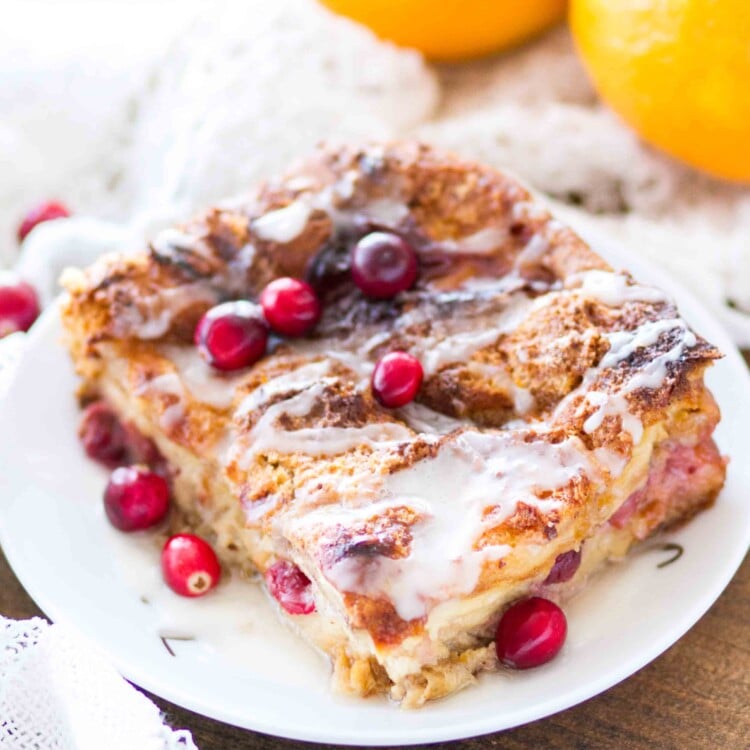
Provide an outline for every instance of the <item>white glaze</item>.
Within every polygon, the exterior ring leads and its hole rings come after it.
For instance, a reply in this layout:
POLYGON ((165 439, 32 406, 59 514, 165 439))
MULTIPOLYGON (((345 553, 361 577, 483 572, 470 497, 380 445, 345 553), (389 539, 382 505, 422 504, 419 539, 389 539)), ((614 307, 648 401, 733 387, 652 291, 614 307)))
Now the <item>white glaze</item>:
POLYGON ((448 364, 459 362, 464 363, 477 351, 496 342, 501 335, 515 329, 533 307, 534 301, 524 294, 518 293, 513 295, 507 307, 492 320, 486 322, 480 330, 470 330, 447 335, 438 328, 438 332, 442 335, 419 342, 414 348, 422 362, 425 376, 433 375, 448 364))
POLYGON ((453 253, 463 253, 480 255, 485 254, 491 254, 507 240, 508 235, 507 230, 499 227, 486 227, 478 231, 456 240, 445 240, 440 243, 440 247, 444 252, 453 253))
POLYGON ((401 201, 388 198, 382 198, 368 202, 362 213, 375 223, 381 226, 392 228, 397 228, 409 214, 407 206, 401 201))
POLYGON ((658 303, 667 301, 666 295, 656 288, 632 283, 626 274, 595 269, 573 275, 568 279, 567 286, 579 282, 581 283, 577 288, 578 293, 588 297, 592 297, 611 307, 619 307, 630 301, 640 301, 652 303, 658 303))
MULTIPOLYGON (((411 438, 414 434, 402 424, 391 422, 369 423, 361 427, 317 427, 286 431, 278 428, 277 421, 281 414, 299 418, 308 415, 330 381, 324 378, 305 388, 291 397, 268 407, 251 431, 247 439, 248 447, 241 456, 233 455, 240 460, 241 466, 247 466, 254 456, 265 451, 275 451, 281 453, 291 453, 298 452, 316 456, 331 455, 345 452, 361 445, 375 446, 380 444, 393 445, 411 438)), ((243 403, 246 410, 253 408, 245 402, 254 397, 252 393, 243 403)), ((278 392, 289 391, 288 386, 278 392)))
POLYGON ((150 532, 124 535, 109 527, 102 520, 118 573, 128 590, 140 600, 149 617, 154 639, 166 638, 177 660, 183 654, 208 661, 219 658, 232 665, 275 681, 281 677, 301 687, 324 690, 330 669, 326 659, 302 639, 289 627, 279 626, 275 607, 259 583, 225 575, 217 589, 202 597, 194 599, 182 597, 171 591, 163 582, 160 571, 158 541, 150 532))
POLYGON ((159 353, 171 361, 175 366, 184 384, 195 399, 215 407, 225 409, 232 405, 237 386, 246 378, 247 371, 242 371, 237 374, 230 374, 220 373, 212 369, 201 357, 196 347, 190 346, 163 345, 158 348, 159 353))
POLYGON ((165 408, 159 420, 161 427, 169 433, 185 416, 185 405, 186 395, 180 376, 174 372, 167 372, 149 380, 135 390, 135 395, 148 397, 166 395, 175 397, 176 401, 165 408))
POLYGON ((133 334, 141 339, 148 340, 157 339, 167 333, 174 318, 187 308, 195 304, 213 304, 216 300, 215 293, 202 283, 196 282, 175 287, 166 287, 150 297, 145 297, 142 302, 146 314, 142 314, 134 308, 132 316, 122 315, 121 322, 125 324, 125 335, 133 334))
POLYGON ((294 201, 285 207, 267 213, 252 222, 252 228, 256 235, 264 240, 287 244, 302 234, 310 218, 313 208, 312 203, 303 197, 294 201))
POLYGON ((442 447, 435 458, 424 460, 385 478, 381 504, 366 503, 360 508, 324 507, 309 513, 296 523, 304 527, 323 528, 340 523, 350 524, 370 517, 391 507, 407 506, 417 511, 423 519, 411 528, 413 536, 409 554, 405 559, 375 558, 363 566, 359 559, 346 557, 326 569, 325 573, 338 589, 374 596, 382 593, 391 599, 400 617, 407 620, 423 616, 435 602, 469 593, 475 587, 484 561, 501 559, 510 549, 502 544, 474 550, 474 544, 485 528, 497 525, 515 512, 518 501, 547 512, 558 505, 555 499, 540 499, 536 493, 561 487, 589 467, 583 451, 577 441, 569 440, 555 445, 543 442, 517 444, 507 434, 466 432, 442 447))

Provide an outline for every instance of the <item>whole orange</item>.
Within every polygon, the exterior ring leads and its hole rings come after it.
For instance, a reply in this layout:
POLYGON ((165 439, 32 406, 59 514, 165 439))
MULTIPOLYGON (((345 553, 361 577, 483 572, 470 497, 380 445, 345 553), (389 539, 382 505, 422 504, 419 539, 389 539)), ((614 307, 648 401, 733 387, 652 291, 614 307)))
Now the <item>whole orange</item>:
POLYGON ((737 181, 750 181, 750 0, 570 0, 570 23, 579 51, 600 95, 617 112, 648 142, 691 165, 717 176, 737 181))
POLYGON ((562 19, 567 0, 464 0, 460 2, 447 2, 440 0, 320 0, 329 8, 369 27, 380 37, 400 45, 418 49, 430 59, 442 61, 451 61, 477 57, 515 45, 562 19))

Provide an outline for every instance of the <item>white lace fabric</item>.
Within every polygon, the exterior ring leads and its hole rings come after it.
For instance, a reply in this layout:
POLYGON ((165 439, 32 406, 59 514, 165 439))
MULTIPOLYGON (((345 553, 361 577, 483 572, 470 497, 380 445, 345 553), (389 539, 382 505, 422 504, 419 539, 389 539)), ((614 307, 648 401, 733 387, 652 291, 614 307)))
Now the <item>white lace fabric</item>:
POLYGON ((17 621, 0 617, 0 748, 11 750, 162 750, 197 750, 189 731, 174 731, 166 725, 157 706, 123 679, 91 643, 59 624, 51 625, 39 618, 17 621))

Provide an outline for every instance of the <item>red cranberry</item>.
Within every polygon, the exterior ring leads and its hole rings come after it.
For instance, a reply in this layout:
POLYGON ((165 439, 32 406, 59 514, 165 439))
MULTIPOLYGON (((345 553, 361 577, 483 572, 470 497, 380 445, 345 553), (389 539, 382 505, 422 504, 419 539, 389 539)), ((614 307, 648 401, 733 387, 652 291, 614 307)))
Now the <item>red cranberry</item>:
POLYGON ((417 256, 411 245, 397 235, 385 232, 373 232, 360 239, 352 250, 351 271, 354 282, 364 294, 372 298, 386 299, 410 288, 415 282, 417 275, 417 256))
POLYGON ((17 237, 20 244, 26 237, 38 224, 51 220, 69 217, 71 213, 64 204, 56 201, 49 201, 39 204, 27 213, 17 230, 17 237))
POLYGON ((246 301, 235 301, 221 304, 208 311, 199 322, 195 332, 195 342, 201 355, 210 365, 219 370, 228 371, 240 369, 253 364, 265 354, 268 336, 268 327, 258 306, 246 301))
POLYGON ((8 335, 17 331, 27 331, 39 315, 40 309, 37 294, 31 285, 17 278, 14 274, 8 272, 0 274, 0 337, 8 335))
POLYGON ((540 597, 532 597, 515 603, 504 613, 498 625, 496 636, 496 649, 498 658, 503 664, 518 669, 525 669, 539 666, 551 660, 560 650, 565 640, 567 629, 567 622, 563 612, 555 603, 540 597))
POLYGON ((576 550, 570 550, 558 555, 547 577, 544 582, 546 584, 555 584, 569 581, 575 574, 580 566, 581 558, 581 549, 576 550))
POLYGON ((128 454, 127 434, 113 410, 103 401, 96 401, 87 406, 83 413, 78 432, 79 437, 88 456, 110 467, 114 467, 127 462, 128 454))
POLYGON ((385 355, 379 359, 372 374, 371 383, 372 390, 376 398, 381 405, 390 408, 397 408, 406 405, 414 399, 422 383, 423 377, 423 369, 419 360, 412 355, 405 352, 396 351, 385 355))
POLYGON ((127 454, 128 463, 136 463, 145 464, 155 472, 164 476, 169 476, 168 463, 153 440, 142 433, 133 422, 125 422, 123 428, 126 436, 127 454))
POLYGON ((321 306, 314 290, 306 281, 286 277, 274 280, 265 287, 260 296, 260 302, 265 317, 271 328, 280 334, 287 336, 302 336, 316 325, 321 315, 321 306))
POLYGON ((204 595, 218 584, 221 574, 221 567, 215 552, 205 540, 192 534, 178 534, 169 538, 162 551, 161 560, 163 577, 171 589, 182 596, 193 597, 204 595))
POLYGON ((104 494, 104 503, 106 514, 112 525, 123 531, 133 531, 146 529, 160 522, 166 516, 169 506, 170 491, 166 481, 161 476, 142 467, 119 467, 112 472, 104 494))
POLYGON ((316 609, 311 587, 311 581, 300 568, 290 561, 280 560, 273 564, 265 573, 265 579, 270 593, 280 604, 285 611, 295 615, 310 614, 316 609))

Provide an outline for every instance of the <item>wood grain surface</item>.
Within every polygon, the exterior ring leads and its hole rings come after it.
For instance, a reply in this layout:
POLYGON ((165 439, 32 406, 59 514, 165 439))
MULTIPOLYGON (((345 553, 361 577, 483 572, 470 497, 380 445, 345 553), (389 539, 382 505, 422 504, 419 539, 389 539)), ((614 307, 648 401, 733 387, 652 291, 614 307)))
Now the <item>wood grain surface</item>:
MULTIPOLYGON (((750 747, 750 556, 723 595, 691 631, 657 660, 627 680, 594 699, 554 716, 517 729, 480 738, 432 746, 463 750, 506 749, 515 750, 583 750, 604 748, 616 750, 742 750, 750 747)), ((230 727, 180 708, 156 697, 150 696, 163 709, 172 727, 190 729, 200 750, 288 750, 301 747, 323 747, 278 739, 230 727)), ((20 585, 0 551, 0 614, 19 619, 42 614, 20 585)))

